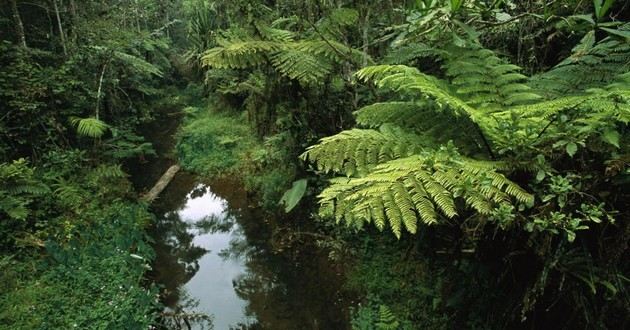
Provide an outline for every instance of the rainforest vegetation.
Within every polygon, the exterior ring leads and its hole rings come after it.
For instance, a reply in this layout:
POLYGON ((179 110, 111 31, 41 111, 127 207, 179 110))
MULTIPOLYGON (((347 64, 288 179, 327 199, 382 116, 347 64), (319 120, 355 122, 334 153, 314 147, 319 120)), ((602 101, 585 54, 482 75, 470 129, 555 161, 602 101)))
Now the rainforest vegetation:
MULTIPOLYGON (((305 248, 322 251, 343 277, 343 297, 350 297, 343 329, 622 329, 630 328, 630 20, 629 0, 399 0, 377 1, 323 0, 1 0, 0 13, 0 329, 146 329, 189 328, 189 322, 172 321, 164 311, 165 291, 151 276, 156 245, 149 233, 156 214, 142 196, 148 189, 143 168, 165 157, 175 158, 185 171, 209 179, 235 177, 247 192, 255 211, 277 220, 260 222, 282 239, 277 251, 305 248), (157 121, 172 123, 173 130, 155 130, 157 121)), ((242 329, 275 329, 261 321, 242 329)), ((303 327, 319 329, 316 320, 303 327)))

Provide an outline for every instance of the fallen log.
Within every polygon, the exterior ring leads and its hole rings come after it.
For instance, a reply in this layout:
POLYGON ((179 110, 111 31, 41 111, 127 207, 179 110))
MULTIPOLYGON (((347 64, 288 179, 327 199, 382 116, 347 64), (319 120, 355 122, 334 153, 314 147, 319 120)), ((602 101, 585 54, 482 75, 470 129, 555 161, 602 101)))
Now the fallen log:
POLYGON ((177 173, 181 168, 179 165, 173 165, 165 172, 149 192, 148 192, 139 199, 149 203, 153 202, 159 195, 168 185, 173 179, 177 173))

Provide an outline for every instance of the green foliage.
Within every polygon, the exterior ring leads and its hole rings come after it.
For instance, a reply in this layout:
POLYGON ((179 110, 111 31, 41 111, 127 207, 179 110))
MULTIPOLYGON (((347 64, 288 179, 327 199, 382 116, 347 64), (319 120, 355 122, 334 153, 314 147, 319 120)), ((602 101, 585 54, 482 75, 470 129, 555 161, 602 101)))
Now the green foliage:
POLYGON ((259 146, 249 127, 245 124, 241 118, 207 110, 197 109, 198 114, 185 125, 179 133, 179 142, 177 146, 177 150, 181 162, 184 167, 209 177, 237 174, 241 170, 240 166, 244 163, 259 146))
MULTIPOLYGON (((630 48, 626 38, 621 38, 614 36, 610 36, 596 42, 596 31, 589 31, 573 49, 572 54, 550 70, 542 73, 534 77, 531 82, 532 87, 541 93, 554 97, 580 92, 589 88, 602 86, 603 84, 612 82, 620 75, 630 71, 630 48)), ((624 29, 629 29, 627 23, 624 29)))
POLYGON ((403 228, 410 233, 416 233, 418 218, 425 224, 441 223, 440 214, 450 218, 457 216, 458 212, 455 203, 455 198, 462 198, 469 207, 482 214, 490 214, 494 204, 506 203, 513 197, 523 204, 533 204, 533 197, 500 174, 495 172, 496 168, 492 163, 468 160, 462 157, 454 150, 443 150, 436 152, 428 152, 392 161, 386 161, 381 165, 376 166, 370 173, 363 177, 354 179, 335 179, 332 186, 324 190, 320 195, 323 215, 333 215, 339 220, 343 218, 348 225, 361 226, 363 222, 374 223, 381 231, 387 224, 398 238, 403 228))
POLYGON ((153 149, 139 134, 139 126, 153 118, 153 100, 163 96, 160 90, 171 76, 168 33, 173 22, 165 22, 171 9, 179 5, 142 1, 123 3, 112 1, 49 1, 35 0, 28 3, 17 1, 17 13, 7 9, 0 12, 0 204, 0 264, 3 270, 0 276, 0 329, 50 329, 95 328, 101 329, 150 328, 160 307, 156 299, 157 290, 143 278, 153 254, 144 231, 150 217, 146 207, 132 202, 135 196, 121 162, 152 153, 153 149), (18 17, 24 24, 25 44, 15 37, 13 26, 18 17), (142 256, 142 261, 131 255, 142 256))
MULTIPOLYGON (((563 147, 572 158, 578 150, 577 145, 594 136, 602 134, 602 139, 613 145, 618 145, 617 121, 624 124, 628 123, 627 85, 613 85, 607 89, 592 90, 579 96, 571 96, 543 102, 522 83, 526 77, 518 73, 518 66, 505 64, 489 51, 475 48, 452 53, 459 54, 448 58, 444 66, 446 72, 451 78, 450 84, 405 66, 377 66, 365 68, 356 74, 359 79, 372 81, 380 88, 394 91, 410 101, 374 104, 357 112, 359 124, 369 126, 384 125, 389 120, 410 127, 409 118, 422 119, 412 114, 450 111, 454 116, 466 118, 480 133, 489 156, 496 157, 493 148, 510 157, 509 150, 518 150, 520 145, 531 149, 552 143, 554 148, 563 147), (570 109, 579 129, 568 136, 564 128, 553 125, 556 118, 570 109), (430 101, 417 103, 417 93, 430 101)), ((409 232, 416 233, 416 217, 429 224, 438 222, 436 209, 449 218, 457 216, 454 199, 460 198, 470 207, 481 214, 490 214, 494 206, 509 202, 509 195, 525 205, 533 205, 534 197, 495 171, 511 169, 509 163, 483 161, 479 164, 460 158, 457 152, 447 157, 433 151, 437 137, 426 139, 421 135, 416 135, 417 142, 403 134, 387 138, 369 130, 349 130, 323 140, 304 154, 304 158, 316 162, 319 170, 343 173, 349 176, 358 175, 357 179, 337 179, 320 195, 323 213, 333 215, 339 220, 344 218, 347 223, 360 226, 363 222, 374 223, 380 230, 388 223, 396 235, 400 236, 403 225, 409 232)), ((568 115, 564 115, 562 121, 567 121, 568 115)), ((448 132, 455 137, 456 131, 448 132)))
POLYGON ((0 299, 0 324, 11 325, 12 329, 98 328, 146 328, 152 324, 157 305, 155 288, 143 288, 141 281, 152 254, 142 232, 144 223, 148 215, 144 207, 118 203, 103 209, 93 209, 86 212, 85 216, 94 217, 93 223, 75 228, 82 237, 69 242, 68 246, 60 246, 52 242, 47 245, 48 257, 41 261, 25 262, 11 261, 6 265, 16 272, 3 274, 3 283, 14 283, 4 287, 0 299), (131 254, 144 255, 143 259, 134 258, 131 254))
POLYGON ((307 185, 307 179, 302 179, 293 182, 291 189, 287 190, 282 197, 280 201, 285 207, 285 212, 290 212, 300 201, 304 195, 306 191, 307 185))
POLYGON ((354 316, 352 323, 352 330, 396 330, 401 329, 400 324, 396 317, 388 307, 384 305, 379 305, 378 311, 374 311, 370 308, 361 306, 354 316))
POLYGON ((333 65, 350 58, 357 60, 363 57, 361 53, 335 41, 294 41, 258 40, 246 38, 242 39, 218 39, 219 47, 208 50, 201 59, 202 63, 206 66, 221 69, 243 69, 260 66, 269 62, 282 75, 288 78, 297 80, 304 84, 311 84, 320 82, 331 73, 333 65))
POLYGON ((72 124, 76 126, 78 134, 84 136, 95 138, 98 138, 103 136, 107 130, 108 126, 107 124, 100 120, 95 118, 73 118, 71 120, 72 124))
POLYGON ((25 159, 20 159, 9 163, 4 163, 0 164, 0 186, 3 187, 0 191, 0 211, 13 220, 26 220, 30 212, 28 208, 29 204, 37 197, 49 192, 49 188, 35 178, 34 169, 29 167, 25 159))
POLYGON ((296 39, 294 32, 273 27, 281 23, 281 19, 268 24, 261 21, 254 22, 256 38, 237 30, 226 31, 225 35, 216 39, 218 46, 206 51, 200 59, 204 66, 219 69, 243 69, 254 68, 269 65, 282 76, 299 81, 302 85, 319 84, 332 73, 335 66, 348 62, 356 64, 364 60, 368 55, 345 45, 338 41, 342 36, 341 32, 344 28, 353 24, 359 14, 354 10, 341 8, 334 11, 315 26, 309 38, 296 39))

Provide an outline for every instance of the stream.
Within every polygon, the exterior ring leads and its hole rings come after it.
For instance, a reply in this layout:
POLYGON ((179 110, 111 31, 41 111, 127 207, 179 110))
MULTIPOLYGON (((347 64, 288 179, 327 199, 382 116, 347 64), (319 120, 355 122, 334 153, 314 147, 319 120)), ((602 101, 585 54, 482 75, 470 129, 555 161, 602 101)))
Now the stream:
MULTIPOLYGON (((172 328, 183 328, 202 329, 211 328, 195 320, 194 315, 205 314, 212 316, 212 324, 216 330, 241 329, 349 329, 348 304, 342 293, 341 267, 330 262, 326 251, 321 251, 312 240, 294 234, 300 230, 297 221, 283 214, 270 214, 259 209, 238 180, 230 179, 208 181, 181 170, 152 205, 155 222, 149 229, 157 256, 147 277, 161 287, 161 301, 166 306, 165 315, 193 315, 193 317, 182 317, 172 328)), ((170 145, 163 140, 156 146, 158 157, 134 169, 141 175, 134 180, 135 185, 147 190, 174 161, 164 151, 170 145)), ((172 134, 175 129, 171 126, 153 130, 172 134)))

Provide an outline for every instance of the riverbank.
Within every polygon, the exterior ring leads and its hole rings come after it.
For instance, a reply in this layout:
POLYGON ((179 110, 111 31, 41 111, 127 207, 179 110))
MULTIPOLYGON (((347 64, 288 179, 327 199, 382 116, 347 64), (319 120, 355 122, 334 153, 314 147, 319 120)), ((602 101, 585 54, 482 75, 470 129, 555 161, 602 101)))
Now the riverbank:
MULTIPOLYGON (((300 231, 309 228, 308 219, 297 220, 278 211, 280 207, 265 208, 259 191, 246 184, 246 172, 234 169, 255 168, 251 156, 256 147, 262 146, 253 137, 248 140, 249 127, 237 122, 228 115, 199 114, 206 108, 202 104, 196 111, 187 110, 188 116, 177 134, 162 136, 156 150, 158 156, 150 159, 139 171, 154 178, 162 171, 176 162, 173 147, 187 170, 197 170, 197 175, 185 170, 178 173, 150 207, 156 219, 149 229, 157 256, 147 277, 161 287, 161 300, 172 315, 212 315, 215 328, 227 328, 228 323, 248 328, 291 329, 307 325, 315 329, 327 328, 342 329, 349 327, 349 304, 342 289, 343 279, 341 268, 328 258, 327 252, 317 247, 312 237, 300 235, 300 231), (204 149, 193 150, 181 144, 191 145, 191 141, 204 149), (225 173, 241 174, 227 179, 225 173), (219 156, 223 162, 212 162, 219 156), (201 169, 190 164, 205 165, 201 169), (223 310, 232 305, 235 309, 223 310)), ((173 126, 179 125, 180 116, 161 116, 158 120, 148 127, 146 132, 165 131, 174 132, 173 126)), ((146 180, 136 178, 140 190, 147 190, 146 180)))

